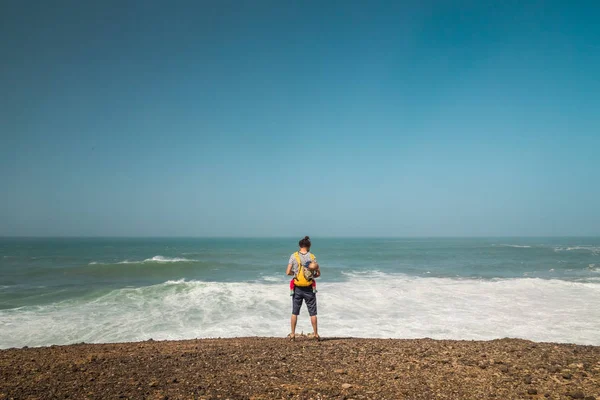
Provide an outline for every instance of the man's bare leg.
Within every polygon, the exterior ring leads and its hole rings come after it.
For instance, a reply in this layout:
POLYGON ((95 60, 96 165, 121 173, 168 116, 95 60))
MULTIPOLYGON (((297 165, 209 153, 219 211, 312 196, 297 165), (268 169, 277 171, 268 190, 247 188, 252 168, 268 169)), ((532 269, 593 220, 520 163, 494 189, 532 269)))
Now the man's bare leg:
POLYGON ((291 338, 294 338, 295 336, 295 331, 297 323, 297 315, 292 314, 291 317, 291 338))
POLYGON ((314 336, 318 338, 319 337, 318 333, 317 322, 317 316, 315 315, 316 316, 311 316, 310 318, 313 329, 314 336))

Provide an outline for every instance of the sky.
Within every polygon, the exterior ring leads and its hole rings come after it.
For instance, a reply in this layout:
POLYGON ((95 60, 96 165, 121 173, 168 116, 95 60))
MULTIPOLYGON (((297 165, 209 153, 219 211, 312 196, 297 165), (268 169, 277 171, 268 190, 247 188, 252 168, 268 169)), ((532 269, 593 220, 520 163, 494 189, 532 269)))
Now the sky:
POLYGON ((0 3, 0 235, 5 236, 388 236, 600 236, 600 27, 598 2, 534 1, 338 1, 173 1, 27 2, 8 0, 0 3))

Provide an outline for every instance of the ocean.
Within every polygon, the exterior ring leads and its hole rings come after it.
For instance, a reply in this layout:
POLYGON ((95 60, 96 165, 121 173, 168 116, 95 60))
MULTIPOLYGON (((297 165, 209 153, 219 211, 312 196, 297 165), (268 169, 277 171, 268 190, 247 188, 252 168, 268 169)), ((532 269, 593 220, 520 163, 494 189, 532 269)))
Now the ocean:
MULTIPOLYGON (((290 254, 297 249, 298 238, 265 239, 143 238, 0 238, 0 348, 79 343, 125 342, 129 341, 250 336, 287 336, 291 301, 285 270, 290 254)), ((521 338, 539 341, 600 345, 600 238, 368 238, 315 238, 312 250, 321 265, 322 277, 318 279, 319 330, 321 335, 384 338, 420 338, 484 340, 506 337, 521 338)), ((299 319, 297 331, 312 332, 304 306, 299 319)))

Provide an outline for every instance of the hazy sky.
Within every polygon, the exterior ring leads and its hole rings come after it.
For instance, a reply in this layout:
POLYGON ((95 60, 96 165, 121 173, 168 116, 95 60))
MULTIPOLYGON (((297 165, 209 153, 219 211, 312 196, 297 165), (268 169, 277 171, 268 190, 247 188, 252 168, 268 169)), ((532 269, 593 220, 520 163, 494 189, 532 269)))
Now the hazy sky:
POLYGON ((0 235, 300 236, 600 235, 600 6, 598 2, 536 1, 400 1, 377 2, 219 1, 62 1, 44 2, 2 1, 0 9, 0 235))

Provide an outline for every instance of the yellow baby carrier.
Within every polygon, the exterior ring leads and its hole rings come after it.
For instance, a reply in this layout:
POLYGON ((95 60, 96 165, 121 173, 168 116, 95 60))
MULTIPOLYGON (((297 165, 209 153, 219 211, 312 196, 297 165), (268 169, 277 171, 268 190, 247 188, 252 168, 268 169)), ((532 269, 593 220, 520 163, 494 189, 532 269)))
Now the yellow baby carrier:
MULTIPOLYGON (((294 256, 298 264, 298 272, 294 278, 294 282, 295 286, 303 287, 307 287, 312 285, 313 278, 312 277, 312 272, 308 270, 308 268, 303 265, 300 258, 299 252, 294 252, 294 256), (306 267, 306 272, 304 271, 306 267)), ((315 257, 311 252, 310 254, 311 262, 314 262, 315 257)))

